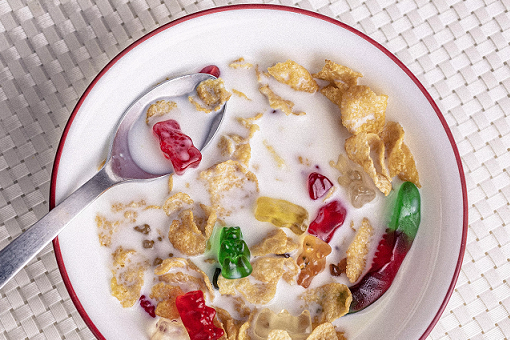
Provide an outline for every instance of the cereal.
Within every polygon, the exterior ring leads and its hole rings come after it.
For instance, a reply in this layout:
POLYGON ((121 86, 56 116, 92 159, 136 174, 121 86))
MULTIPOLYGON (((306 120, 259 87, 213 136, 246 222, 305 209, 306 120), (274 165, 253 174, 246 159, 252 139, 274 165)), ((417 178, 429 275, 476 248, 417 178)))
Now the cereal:
POLYGON ((361 275, 366 265, 366 259, 369 249, 370 240, 373 234, 373 228, 367 218, 364 218, 361 225, 356 233, 354 238, 347 250, 346 269, 346 273, 349 280, 352 283, 356 282, 361 275))
POLYGON ((287 116, 292 114, 298 116, 307 114, 304 112, 293 112, 293 108, 295 104, 291 101, 284 99, 272 91, 268 84, 259 86, 259 92, 266 96, 269 102, 270 107, 276 110, 280 110, 284 112, 287 116))
POLYGON ((242 57, 240 57, 229 64, 229 67, 237 69, 238 68, 244 68, 249 69, 253 67, 253 64, 250 63, 245 61, 246 60, 242 57))
POLYGON ((231 213, 232 205, 225 201, 230 197, 234 197, 241 194, 249 196, 259 191, 258 186, 258 181, 254 173, 248 170, 239 162, 232 160, 227 161, 217 164, 208 169, 201 172, 199 178, 206 181, 211 200, 213 207, 217 212, 219 216, 227 216, 231 213))
POLYGON ((194 202, 188 194, 181 192, 180 192, 173 195, 166 200, 162 207, 163 211, 169 216, 175 212, 180 209, 185 205, 192 205, 194 202))
POLYGON ((369 133, 378 133, 382 131, 385 123, 385 113, 388 97, 384 95, 377 96, 368 86, 360 85, 356 85, 351 87, 343 94, 340 107, 342 119, 342 123, 351 134, 358 134, 362 132, 369 133))
POLYGON ((279 168, 285 168, 285 162, 283 158, 277 153, 273 146, 268 143, 267 140, 264 140, 263 143, 266 148, 272 156, 279 168))
POLYGON ((197 93, 198 97, 203 104, 203 105, 191 96, 188 97, 189 101, 194 105, 197 110, 202 111, 208 113, 216 111, 226 102, 230 99, 231 93, 225 89, 223 80, 220 78, 216 79, 209 79, 201 82, 197 87, 197 93))
POLYGON ((335 63, 330 60, 326 60, 324 65, 321 71, 313 75, 314 78, 316 78, 328 81, 332 84, 342 92, 344 92, 349 88, 353 86, 357 85, 358 78, 363 76, 361 73, 353 71, 353 70, 345 66, 335 63))
POLYGON ((133 306, 138 300, 140 296, 140 292, 144 282, 144 274, 145 270, 148 265, 144 259, 139 257, 135 250, 126 250, 121 246, 119 246, 112 255, 113 259, 113 264, 111 284, 112 295, 117 298, 124 308, 133 306))
POLYGON ((299 248, 299 244, 286 235, 282 229, 276 229, 271 232, 259 243, 251 248, 251 254, 254 256, 262 256, 270 254, 283 254, 292 252, 298 248, 299 248))
POLYGON ((294 283, 299 269, 294 259, 290 258, 274 257, 259 257, 252 262, 253 270, 251 275, 244 278, 231 280, 226 279, 221 276, 218 279, 218 285, 220 289, 220 294, 235 295, 237 290, 247 301, 254 304, 266 304, 273 299, 276 294, 277 282, 282 278, 289 283, 294 283), (252 282, 252 278, 257 281, 252 282))
POLYGON ((306 340, 343 340, 347 339, 344 336, 342 332, 337 332, 334 327, 330 322, 326 322, 317 326, 306 340))
POLYGON ((171 319, 179 319, 179 314, 175 304, 175 300, 177 296, 184 294, 182 290, 179 286, 175 286, 161 282, 152 287, 151 291, 150 298, 156 300, 157 304, 155 311, 156 315, 164 318, 171 319))
POLYGON ((384 162, 385 147, 378 134, 362 132, 353 136, 352 136, 345 141, 345 149, 349 159, 362 166, 364 170, 372 179, 376 187, 387 196, 390 192, 392 187, 390 178, 384 162), (377 158, 375 162, 372 158, 372 150, 377 158))
POLYGON ((211 235, 213 227, 216 222, 217 216, 214 210, 204 205, 200 205, 206 216, 202 223, 199 219, 195 218, 192 210, 190 209, 182 211, 179 215, 179 220, 173 220, 169 228, 168 237, 173 246, 182 253, 189 256, 193 256, 205 253, 207 241, 211 235))
POLYGON ((317 84, 309 72, 302 66, 292 60, 288 60, 284 63, 278 63, 273 66, 268 68, 268 73, 274 77, 278 81, 284 84, 288 85, 295 90, 307 92, 314 93, 319 89, 317 84))
POLYGON ((177 104, 173 101, 161 100, 159 100, 149 106, 146 113, 146 124, 149 124, 149 121, 151 117, 156 116, 162 116, 168 113, 177 108, 177 104))
POLYGON ((381 134, 381 138, 385 144, 388 160, 388 165, 390 177, 393 177, 398 175, 401 180, 413 182, 417 187, 421 187, 419 182, 419 178, 414 159, 408 147, 404 143, 404 131, 401 125, 396 122, 388 122, 385 126, 381 134))
POLYGON ((319 304, 321 308, 321 312, 316 321, 320 323, 328 322, 332 322, 338 318, 348 313, 352 298, 349 288, 345 285, 334 282, 335 283, 330 283, 314 289, 310 289, 301 295, 301 298, 308 304, 314 302, 319 304))
POLYGON ((232 89, 232 93, 239 97, 243 98, 250 101, 252 100, 244 93, 238 90, 234 89, 232 89))
POLYGON ((185 287, 187 291, 201 289, 204 293, 208 292, 211 299, 213 299, 215 294, 211 283, 207 275, 189 259, 173 257, 165 259, 159 266, 154 269, 154 274, 158 276, 158 280, 166 283, 185 287), (197 276, 193 274, 199 274, 197 276))

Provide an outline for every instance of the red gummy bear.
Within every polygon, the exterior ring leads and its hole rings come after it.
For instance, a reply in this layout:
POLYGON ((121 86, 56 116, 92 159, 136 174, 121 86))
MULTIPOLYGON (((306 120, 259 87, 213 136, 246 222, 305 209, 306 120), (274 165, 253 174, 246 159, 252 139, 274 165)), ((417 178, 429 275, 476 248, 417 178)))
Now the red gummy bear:
POLYGON ((308 178, 308 185, 309 195, 311 199, 315 200, 325 195, 329 189, 333 186, 333 183, 326 177, 316 172, 311 172, 308 178))
POLYGON ((193 145, 191 138, 182 132, 177 121, 173 120, 167 120, 154 124, 153 129, 154 133, 159 137, 160 143, 160 147, 166 158, 171 160, 175 173, 179 175, 183 174, 188 167, 197 168, 202 158, 200 151, 193 145))
POLYGON ((182 320, 182 322, 187 330, 191 340, 216 340, 223 336, 224 332, 223 329, 219 328, 214 325, 214 318, 216 313, 215 309, 205 305, 204 294, 200 289, 196 291, 191 291, 183 295, 177 296, 176 301, 176 306, 182 320))
POLYGON ((345 207, 338 201, 333 201, 321 207, 315 220, 309 225, 308 232, 326 242, 330 241, 336 229, 342 226, 345 220, 346 214, 347 212, 345 207))

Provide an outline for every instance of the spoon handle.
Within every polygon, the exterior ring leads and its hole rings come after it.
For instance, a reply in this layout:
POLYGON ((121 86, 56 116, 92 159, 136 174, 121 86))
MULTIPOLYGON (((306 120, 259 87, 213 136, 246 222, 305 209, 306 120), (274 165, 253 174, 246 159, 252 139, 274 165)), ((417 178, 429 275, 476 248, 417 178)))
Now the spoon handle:
POLYGON ((119 182, 114 176, 109 175, 105 167, 98 172, 98 173, 69 196, 42 218, 0 251, 0 289, 20 270, 63 230, 72 219, 94 201, 98 197, 109 188, 119 182))

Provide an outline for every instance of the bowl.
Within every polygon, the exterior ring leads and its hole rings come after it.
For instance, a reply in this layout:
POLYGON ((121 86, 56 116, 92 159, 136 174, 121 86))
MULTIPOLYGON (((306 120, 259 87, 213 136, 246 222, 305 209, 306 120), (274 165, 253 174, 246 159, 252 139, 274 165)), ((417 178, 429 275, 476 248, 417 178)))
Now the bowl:
MULTIPOLYGON (((148 34, 124 50, 107 65, 92 82, 78 102, 64 131, 55 160, 51 185, 51 207, 57 204, 92 176, 106 156, 108 142, 117 121, 124 111, 138 95, 167 77, 198 71, 203 66, 213 64, 224 65, 240 56, 266 65, 291 59, 318 71, 326 59, 332 59, 364 74, 363 81, 375 91, 389 95, 387 118, 399 121, 406 130, 406 142, 412 150, 420 171, 422 206, 422 221, 418 235, 391 288, 376 304, 358 313, 340 318, 337 325, 346 332, 349 339, 425 339, 443 312, 454 289, 464 254, 467 230, 467 194, 461 161, 452 135, 442 114, 424 87, 405 65, 381 45, 362 33, 336 20, 316 13, 294 8, 270 5, 236 5, 202 11, 171 22, 148 34)), ((146 197, 165 197, 166 186, 156 182, 149 183, 129 183, 109 190, 74 220, 54 241, 55 252, 64 283, 78 311, 95 336, 101 339, 141 339, 147 336, 148 316, 132 309, 123 309, 109 292, 110 269, 104 264, 104 257, 110 254, 99 246, 94 219, 97 212, 103 210, 117 197, 128 197, 134 192, 145 192, 146 197)))

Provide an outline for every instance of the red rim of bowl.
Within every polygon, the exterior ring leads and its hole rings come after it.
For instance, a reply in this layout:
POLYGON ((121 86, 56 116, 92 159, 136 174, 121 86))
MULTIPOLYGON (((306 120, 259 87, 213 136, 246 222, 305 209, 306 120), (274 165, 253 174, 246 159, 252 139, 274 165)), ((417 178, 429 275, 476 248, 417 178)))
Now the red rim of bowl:
MULTIPOLYGON (((463 230, 460 251, 453 277, 444 300, 436 314, 420 339, 425 339, 432 330, 440 318, 454 290, 460 272, 466 245, 468 222, 468 205, 466 183, 461 159, 452 134, 444 117, 435 102, 422 84, 400 60, 380 44, 361 32, 337 20, 318 13, 296 8, 277 5, 257 4, 245 4, 220 7, 202 11, 182 17, 166 24, 142 37, 121 52, 104 67, 87 88, 75 107, 67 123, 58 147, 52 171, 50 191, 50 210, 55 206, 55 193, 58 170, 63 148, 69 131, 74 119, 85 99, 102 76, 118 61, 135 47, 153 36, 167 29, 192 19, 215 13, 234 10, 249 9, 279 10, 296 13, 320 19, 341 27, 357 35, 376 47, 385 54, 403 70, 416 85, 427 99, 435 112, 445 131, 452 147, 456 160, 461 182, 463 202, 463 230)), ((67 273, 64 261, 61 255, 58 237, 53 240, 54 250, 61 275, 72 300, 81 316, 94 335, 100 339, 105 339, 87 314, 74 290, 67 273)))

